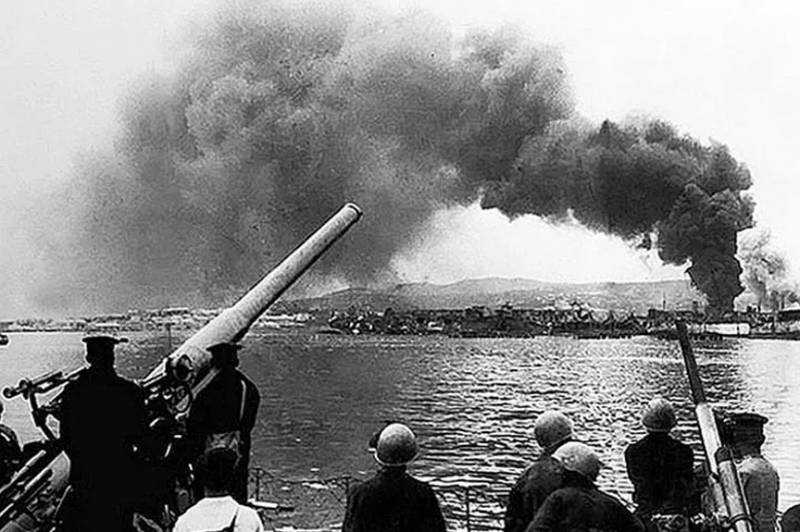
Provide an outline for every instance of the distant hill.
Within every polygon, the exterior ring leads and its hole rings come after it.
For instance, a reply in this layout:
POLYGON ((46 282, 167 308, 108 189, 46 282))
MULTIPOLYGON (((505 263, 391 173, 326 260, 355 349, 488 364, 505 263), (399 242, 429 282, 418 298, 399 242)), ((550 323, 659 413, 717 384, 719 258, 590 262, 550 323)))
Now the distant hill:
POLYGON ((663 299, 668 309, 691 309, 694 300, 702 305, 705 301, 704 297, 685 280, 649 282, 619 283, 613 282, 578 284, 542 282, 528 279, 485 278, 466 280, 450 284, 410 283, 382 289, 368 288, 350 288, 313 298, 284 301, 281 306, 287 310, 296 311, 346 309, 351 306, 381 310, 390 307, 397 309, 437 309, 464 308, 477 305, 495 307, 508 302, 515 307, 532 308, 567 306, 575 301, 596 308, 629 312, 644 313, 650 308, 661 308, 663 299))

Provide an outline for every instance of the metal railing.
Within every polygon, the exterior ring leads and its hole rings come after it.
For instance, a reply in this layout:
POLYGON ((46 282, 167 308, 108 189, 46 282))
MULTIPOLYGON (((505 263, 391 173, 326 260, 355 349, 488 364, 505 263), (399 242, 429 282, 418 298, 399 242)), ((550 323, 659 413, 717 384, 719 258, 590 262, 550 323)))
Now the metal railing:
MULTIPOLYGON (((267 529, 293 528, 297 530, 330 531, 340 531, 346 507, 348 488, 362 479, 347 475, 323 478, 306 478, 290 479, 280 478, 261 468, 252 468, 250 472, 250 494, 256 500, 273 502, 291 511, 270 511, 261 513, 267 529)), ((502 530, 506 494, 491 492, 489 486, 449 485, 431 481, 438 498, 450 532, 477 532, 502 530)))

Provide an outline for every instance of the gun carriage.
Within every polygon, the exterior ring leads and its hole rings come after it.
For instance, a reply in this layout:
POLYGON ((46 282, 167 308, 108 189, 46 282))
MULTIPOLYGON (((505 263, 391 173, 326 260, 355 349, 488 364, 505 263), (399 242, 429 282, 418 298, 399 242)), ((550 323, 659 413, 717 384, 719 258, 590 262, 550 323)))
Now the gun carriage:
MULTIPOLYGON (((211 355, 205 349, 215 343, 240 341, 256 320, 337 240, 362 216, 361 208, 349 202, 236 302, 195 333, 173 352, 168 355, 139 383, 146 393, 150 426, 154 431, 166 427, 170 430, 169 441, 156 451, 149 449, 149 459, 164 458, 174 448, 173 442, 180 439, 180 423, 188 411, 192 398, 211 382, 219 371, 211 365, 211 355)), ((87 368, 78 368, 68 372, 52 371, 33 379, 22 379, 16 386, 4 388, 3 395, 7 398, 22 397, 29 402, 34 423, 45 435, 38 452, 28 460, 0 490, 0 532, 55 531, 66 495, 70 461, 62 451, 57 437, 47 420, 59 417, 60 398, 64 385, 78 378, 87 368), (41 405, 39 396, 56 391, 55 395, 41 405)))

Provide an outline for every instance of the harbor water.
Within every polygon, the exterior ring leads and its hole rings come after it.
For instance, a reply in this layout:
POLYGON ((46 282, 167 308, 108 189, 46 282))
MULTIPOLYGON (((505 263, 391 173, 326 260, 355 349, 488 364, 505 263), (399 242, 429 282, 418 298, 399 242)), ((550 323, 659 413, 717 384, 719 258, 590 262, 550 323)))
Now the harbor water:
MULTIPOLYGON (((578 438, 595 446, 606 465, 599 482, 611 492, 629 499, 631 490, 622 459, 624 447, 644 434, 639 421, 642 408, 653 395, 663 395, 674 402, 680 422, 674 434, 693 445, 699 461, 701 449, 678 343, 644 336, 617 340, 579 340, 561 337, 540 337, 532 339, 453 339, 445 337, 335 336, 301 331, 289 334, 250 334, 245 338, 240 367, 261 390, 262 402, 253 437, 253 464, 280 478, 323 478, 340 475, 367 476, 376 468, 366 446, 370 436, 388 421, 402 421, 410 425, 420 437, 422 453, 411 472, 441 485, 470 486, 502 497, 527 463, 539 453, 532 434, 533 419, 545 409, 561 409, 574 420, 578 438)), ((694 345, 709 400, 718 408, 759 412, 767 416, 765 454, 777 467, 781 476, 780 509, 800 503, 800 341, 730 339, 694 345)), ((77 333, 12 333, 10 345, 0 349, 0 386, 15 384, 22 376, 34 376, 53 369, 72 369, 83 364, 83 346, 77 333)), ((117 363, 120 373, 130 377, 143 377, 168 349, 165 333, 133 333, 118 349, 117 363)), ((16 429, 25 442, 38 437, 25 402, 19 398, 7 401, 4 422, 16 429)))

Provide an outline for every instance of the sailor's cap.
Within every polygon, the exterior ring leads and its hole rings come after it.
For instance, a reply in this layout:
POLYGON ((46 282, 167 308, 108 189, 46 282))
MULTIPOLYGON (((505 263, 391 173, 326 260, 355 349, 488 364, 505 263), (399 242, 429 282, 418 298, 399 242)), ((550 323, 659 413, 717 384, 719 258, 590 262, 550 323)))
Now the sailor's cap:
POLYGON ((746 412, 742 413, 733 413, 728 416, 728 420, 731 425, 738 428, 749 428, 758 429, 768 422, 768 418, 756 413, 749 413, 746 412))
POLYGON ((112 346, 116 345, 120 343, 124 343, 128 342, 128 339, 124 337, 116 337, 108 335, 97 334, 95 335, 88 335, 83 338, 82 341, 87 344, 87 347, 108 345, 112 346))

